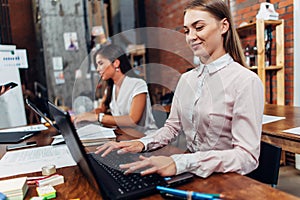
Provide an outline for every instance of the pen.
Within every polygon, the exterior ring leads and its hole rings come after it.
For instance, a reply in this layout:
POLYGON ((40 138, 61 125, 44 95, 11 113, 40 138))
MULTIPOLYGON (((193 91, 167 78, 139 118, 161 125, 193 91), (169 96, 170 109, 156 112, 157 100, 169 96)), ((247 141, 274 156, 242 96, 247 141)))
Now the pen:
POLYGON ((28 134, 20 138, 21 139, 23 140, 33 135, 33 133, 29 133, 31 134, 28 134))
POLYGON ((221 198, 222 195, 220 194, 212 194, 200 193, 191 191, 187 191, 170 188, 160 186, 156 186, 156 189, 162 192, 164 192, 172 195, 189 199, 198 200, 215 199, 221 198))

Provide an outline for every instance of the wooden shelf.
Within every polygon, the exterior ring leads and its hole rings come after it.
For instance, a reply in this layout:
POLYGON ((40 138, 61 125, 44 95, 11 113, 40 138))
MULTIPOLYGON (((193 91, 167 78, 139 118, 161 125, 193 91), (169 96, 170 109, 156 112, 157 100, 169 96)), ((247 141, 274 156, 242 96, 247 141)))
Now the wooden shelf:
MULTIPOLYGON (((276 71, 277 91, 277 105, 285 105, 285 98, 284 75, 284 33, 284 20, 266 20, 258 19, 257 21, 247 24, 236 29, 241 39, 242 40, 248 36, 252 34, 256 34, 257 48, 257 66, 249 67, 247 68, 251 70, 255 70, 262 81, 266 92, 266 72, 271 71, 276 71), (276 36, 273 40, 275 44, 276 48, 276 64, 269 66, 265 66, 265 27, 271 25, 273 30, 276 36)), ((266 94, 265 92, 265 98, 266 94)))
MULTIPOLYGON (((266 69, 264 70, 279 70, 283 68, 283 66, 269 66, 264 68, 266 69)), ((257 70, 258 68, 258 66, 253 66, 251 67, 247 67, 248 69, 253 70, 257 70)))

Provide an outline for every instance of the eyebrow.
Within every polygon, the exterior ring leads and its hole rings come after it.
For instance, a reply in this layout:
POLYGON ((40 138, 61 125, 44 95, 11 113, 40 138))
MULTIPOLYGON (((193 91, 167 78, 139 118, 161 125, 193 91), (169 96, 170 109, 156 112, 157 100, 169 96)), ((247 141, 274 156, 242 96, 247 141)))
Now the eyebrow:
MULTIPOLYGON (((198 23, 201 21, 205 21, 204 20, 200 20, 202 19, 198 20, 192 23, 191 26, 193 26, 193 27, 198 23)), ((187 28, 187 26, 183 26, 183 28, 187 28)))

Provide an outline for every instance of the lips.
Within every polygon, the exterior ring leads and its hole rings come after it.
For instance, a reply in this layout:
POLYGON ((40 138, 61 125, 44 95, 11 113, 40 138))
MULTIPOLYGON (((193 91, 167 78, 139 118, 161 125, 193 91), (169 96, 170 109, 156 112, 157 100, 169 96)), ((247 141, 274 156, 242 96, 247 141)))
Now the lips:
POLYGON ((194 50, 198 50, 200 48, 201 44, 202 43, 199 43, 195 44, 191 44, 191 48, 194 50))

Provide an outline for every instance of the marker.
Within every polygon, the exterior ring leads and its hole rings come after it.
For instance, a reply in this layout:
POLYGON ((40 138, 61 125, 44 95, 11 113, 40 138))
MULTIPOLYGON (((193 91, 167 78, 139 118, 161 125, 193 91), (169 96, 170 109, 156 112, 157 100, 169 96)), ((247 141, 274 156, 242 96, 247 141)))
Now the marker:
POLYGON ((217 199, 222 197, 222 195, 220 194, 211 194, 201 193, 190 191, 181 190, 170 188, 160 186, 156 186, 156 189, 162 192, 163 192, 176 196, 189 199, 190 198, 194 200, 200 200, 213 199, 217 199))

